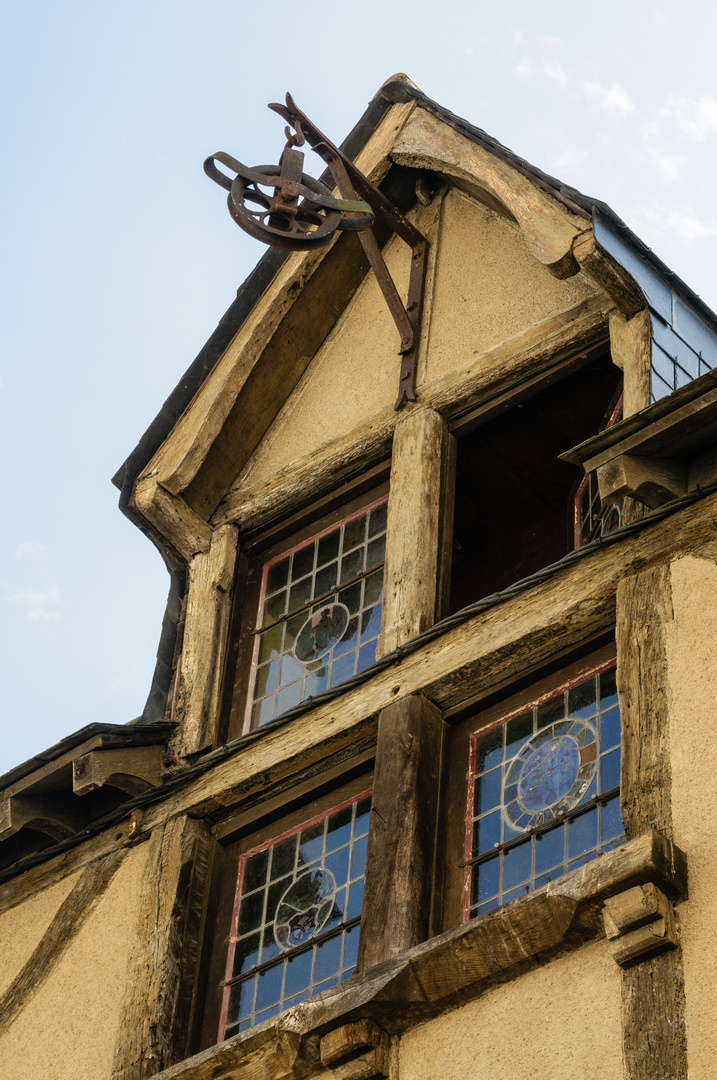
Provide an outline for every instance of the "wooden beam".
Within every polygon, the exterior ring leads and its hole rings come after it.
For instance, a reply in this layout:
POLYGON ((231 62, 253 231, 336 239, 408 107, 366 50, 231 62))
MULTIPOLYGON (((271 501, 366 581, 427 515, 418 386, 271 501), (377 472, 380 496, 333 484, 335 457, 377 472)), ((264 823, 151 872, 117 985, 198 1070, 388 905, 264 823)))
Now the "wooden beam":
POLYGON ((121 1007, 111 1080, 144 1080, 179 1058, 183 1052, 185 1032, 177 1032, 176 1013, 186 1014, 186 1001, 182 1004, 188 988, 192 986, 191 967, 199 962, 195 951, 184 949, 185 938, 195 942, 201 900, 206 884, 205 875, 209 842, 208 829, 203 823, 181 817, 154 831, 150 840, 146 867, 140 893, 134 945, 128 962, 126 986, 121 1007))
POLYGON ((74 760, 73 767, 72 785, 74 794, 82 796, 107 784, 131 795, 138 795, 160 783, 162 777, 164 748, 161 744, 148 746, 98 750, 93 750, 74 760))
POLYGON ((439 710, 423 697, 414 695, 396 702, 382 711, 379 720, 362 921, 357 969, 363 970, 398 954, 425 940, 431 933, 431 900, 436 867, 436 843, 445 733, 446 729, 439 710))
POLYGON ((612 502, 624 496, 630 496, 653 510, 686 492, 688 484, 688 468, 685 462, 627 454, 622 454, 597 468, 597 477, 601 499, 605 502, 612 502))
POLYGON ((43 833, 57 841, 66 839, 79 831, 85 824, 83 816, 69 804, 67 796, 62 792, 37 795, 3 795, 0 799, 0 841, 6 840, 25 826, 43 833))
MULTIPOLYGON (((363 973, 360 977, 301 1004, 268 1024, 228 1039, 163 1072, 156 1080, 277 1080, 291 1076, 301 1080, 326 1075, 318 1048, 333 1062, 347 1061, 339 1055, 354 1040, 358 1050, 371 1038, 398 1035, 478 996, 498 985, 545 964, 546 960, 602 936, 601 908, 607 898, 635 885, 653 881, 670 897, 685 897, 686 871, 684 855, 660 834, 650 832, 524 897, 422 944, 363 973)), ((672 1072, 653 1072, 651 1080, 672 1078, 672 1072)), ((650 1023, 650 1032, 663 1019, 658 1012, 650 1023)))
POLYGON ((573 245, 573 253, 582 271, 612 298, 621 315, 628 320, 646 307, 646 301, 638 285, 625 269, 596 242, 593 231, 589 229, 577 237, 573 245))
POLYGON ((408 167, 428 169, 451 178, 486 189, 513 218, 519 226, 528 249, 539 262, 560 278, 571 276, 579 270, 572 253, 573 240, 585 230, 585 216, 574 213, 509 164, 426 110, 418 107, 406 123, 395 142, 392 154, 393 160, 408 167))
POLYGON ((218 760, 213 768, 147 812, 152 824, 178 812, 221 813, 287 779, 298 769, 343 750, 375 728, 375 716, 399 697, 421 693, 443 711, 498 689, 554 660, 558 655, 615 626, 615 601, 618 584, 640 568, 648 568, 697 549, 714 538, 717 521, 717 496, 710 496, 604 548, 560 569, 555 576, 467 619, 372 675, 364 684, 348 688, 334 699, 315 706, 295 719, 263 732, 227 760, 218 760))
POLYGON ((650 405, 651 333, 650 315, 648 310, 642 310, 629 319, 619 311, 612 311, 609 321, 611 353, 613 361, 623 372, 623 414, 626 418, 650 405))
POLYGON ((97 860, 84 868, 75 884, 56 912, 42 938, 21 970, 0 998, 0 1029, 6 1029, 30 999, 41 987, 102 897, 127 853, 127 847, 123 847, 97 860))
MULTIPOLYGON (((637 836, 647 828, 656 828, 672 836, 671 781, 667 653, 666 641, 673 615, 668 555, 662 562, 625 576, 618 584, 616 633, 618 689, 620 698, 623 735, 621 787, 621 811, 628 838, 637 836)), ((623 1042, 626 1080, 652 1080, 660 1075, 675 1080, 684 1080, 687 1076, 684 975, 680 953, 670 951, 622 971, 623 1042)))
POLYGON ((174 494, 157 482, 156 477, 150 476, 138 481, 134 489, 131 502, 132 507, 177 553, 186 563, 199 553, 208 551, 211 541, 212 530, 205 520, 179 496, 174 494))
POLYGON ((190 565, 186 613, 178 680, 172 703, 172 719, 178 723, 178 728, 170 743, 169 751, 172 756, 180 758, 200 751, 215 742, 219 720, 222 683, 226 653, 237 552, 238 530, 234 524, 217 527, 213 534, 209 551, 196 555, 190 565))
MULTIPOLYGON (((419 386, 421 405, 436 412, 450 421, 546 370, 572 354, 591 347, 605 338, 612 302, 599 295, 592 297, 557 315, 546 319, 481 354, 468 356, 451 373, 419 386)), ((212 519, 213 525, 235 520, 242 533, 257 530, 327 492, 347 478, 389 456, 394 429, 400 417, 391 407, 373 416, 367 424, 295 461, 255 488, 230 490, 212 519)))
POLYGON ((377 650, 379 656, 392 651, 432 625, 443 613, 441 609, 450 590, 449 582, 455 472, 456 443, 444 419, 433 410, 418 408, 401 417, 394 434, 388 514, 383 594, 382 631, 377 650))
POLYGON ((606 935, 611 944, 611 950, 616 963, 622 967, 626 967, 654 955, 677 947, 677 935, 672 905, 663 892, 653 882, 633 888, 606 900, 603 913, 606 935))

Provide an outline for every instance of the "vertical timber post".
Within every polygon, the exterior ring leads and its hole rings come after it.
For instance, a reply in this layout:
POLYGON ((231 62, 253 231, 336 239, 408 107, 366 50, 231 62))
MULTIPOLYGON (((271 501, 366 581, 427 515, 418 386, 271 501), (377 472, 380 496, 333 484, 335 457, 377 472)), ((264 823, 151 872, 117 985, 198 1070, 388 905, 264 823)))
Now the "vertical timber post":
POLYGON ((428 938, 432 932, 432 888, 436 858, 436 842, 445 732, 446 726, 438 709, 421 695, 411 695, 390 705, 380 713, 361 931, 357 969, 362 970, 398 954, 428 938))
MULTIPOLYGON (((671 774, 669 740, 668 681, 666 637, 673 615, 669 564, 638 572, 620 582, 617 595, 617 666, 623 730, 621 809, 628 840, 654 828, 672 838, 671 774)), ((686 1080, 685 993, 682 951, 678 948, 622 970, 623 1055, 625 1080, 686 1080)))
POLYGON ((445 420, 433 410, 421 408, 410 411, 398 421, 394 434, 388 514, 382 633, 377 654, 384 655, 428 628, 446 612, 449 578, 455 462, 455 439, 450 434, 445 420))

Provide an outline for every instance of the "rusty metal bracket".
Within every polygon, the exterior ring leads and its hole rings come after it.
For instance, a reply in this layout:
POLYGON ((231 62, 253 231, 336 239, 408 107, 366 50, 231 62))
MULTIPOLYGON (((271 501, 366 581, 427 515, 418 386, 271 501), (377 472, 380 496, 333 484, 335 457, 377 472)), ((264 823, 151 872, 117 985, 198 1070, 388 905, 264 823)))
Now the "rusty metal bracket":
POLYGON ((426 272, 428 241, 420 232, 306 116, 287 92, 285 105, 273 103, 268 107, 278 113, 295 130, 285 129, 287 141, 279 166, 247 167, 229 155, 218 152, 205 160, 204 169, 208 176, 229 192, 228 205, 233 219, 252 236, 274 246, 297 250, 309 250, 329 243, 337 229, 356 231, 366 256, 399 332, 401 363, 398 396, 394 407, 397 411, 408 401, 416 401, 416 370, 426 272), (411 247, 411 264, 407 303, 403 303, 371 227, 377 219, 411 247), (306 143, 326 162, 341 198, 336 199, 326 185, 303 173, 304 155, 295 148, 306 143), (233 180, 217 168, 216 161, 238 173, 233 180), (262 188, 273 188, 273 196, 262 192, 262 188))

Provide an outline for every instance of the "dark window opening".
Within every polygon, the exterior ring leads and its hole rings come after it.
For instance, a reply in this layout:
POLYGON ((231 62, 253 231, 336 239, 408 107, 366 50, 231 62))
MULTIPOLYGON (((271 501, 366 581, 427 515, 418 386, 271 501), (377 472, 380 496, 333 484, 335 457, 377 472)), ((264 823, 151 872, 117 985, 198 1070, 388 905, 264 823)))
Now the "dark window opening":
POLYGON ((504 588, 564 556, 573 546, 573 522, 568 507, 581 473, 576 467, 559 460, 559 455, 598 431, 619 387, 620 375, 605 347, 584 365, 458 437, 450 607, 450 613, 504 588))

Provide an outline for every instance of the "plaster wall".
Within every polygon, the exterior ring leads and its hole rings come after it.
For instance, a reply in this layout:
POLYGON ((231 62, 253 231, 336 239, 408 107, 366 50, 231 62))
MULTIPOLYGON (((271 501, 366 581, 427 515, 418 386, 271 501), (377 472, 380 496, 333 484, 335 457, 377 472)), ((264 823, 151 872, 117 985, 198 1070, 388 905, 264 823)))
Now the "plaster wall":
POLYGON ((717 836, 713 821, 717 786, 717 647, 717 549, 702 558, 688 556, 674 561, 671 572, 673 620, 668 627, 667 648, 670 702, 670 745, 672 772, 672 804, 674 840, 688 855, 689 899, 677 908, 685 976, 687 1051, 689 1080, 713 1080, 715 1073, 714 1044, 717 1027, 717 996, 714 989, 717 948, 717 923, 715 919, 715 897, 717 893, 717 836))
POLYGON ((553 1080, 557 1077, 580 1077, 586 1080, 618 1080, 622 1077, 621 974, 603 940, 527 973, 471 1003, 408 1032, 400 1042, 400 1080, 464 1080, 468 1077, 484 1077, 493 1080, 553 1080))
MULTIPOLYGON (((419 393, 422 387, 537 322, 566 310, 593 294, 596 288, 581 275, 560 282, 529 254, 519 230, 495 212, 452 188, 443 200, 438 199, 415 218, 417 224, 433 241, 432 263, 428 274, 417 382, 419 393)), ((312 361, 294 393, 279 412, 240 478, 241 486, 254 487, 300 457, 362 425, 378 413, 390 410, 397 396, 400 361, 398 353, 399 336, 373 274, 369 273, 325 342, 312 361)), ((396 237, 385 248, 385 259, 402 297, 406 298, 410 265, 410 249, 396 237)))
MULTIPOLYGON (((38 1080, 46 1077, 55 1080, 102 1080, 110 1075, 130 950, 134 937, 137 901, 147 853, 147 844, 129 852, 100 901, 60 959, 0 1039, 0 1075, 5 1080, 38 1080)), ((55 906, 62 901, 53 899, 55 906)))
POLYGON ((75 884, 79 875, 75 873, 44 889, 12 908, 0 914, 0 995, 5 992, 38 945, 60 906, 75 884))
POLYGON ((596 292, 596 287, 579 274, 566 280, 558 280, 529 253, 519 229, 490 209, 455 189, 450 189, 443 204, 439 247, 432 291, 429 342, 421 382, 427 382, 445 374, 528 327, 575 305, 596 292))

